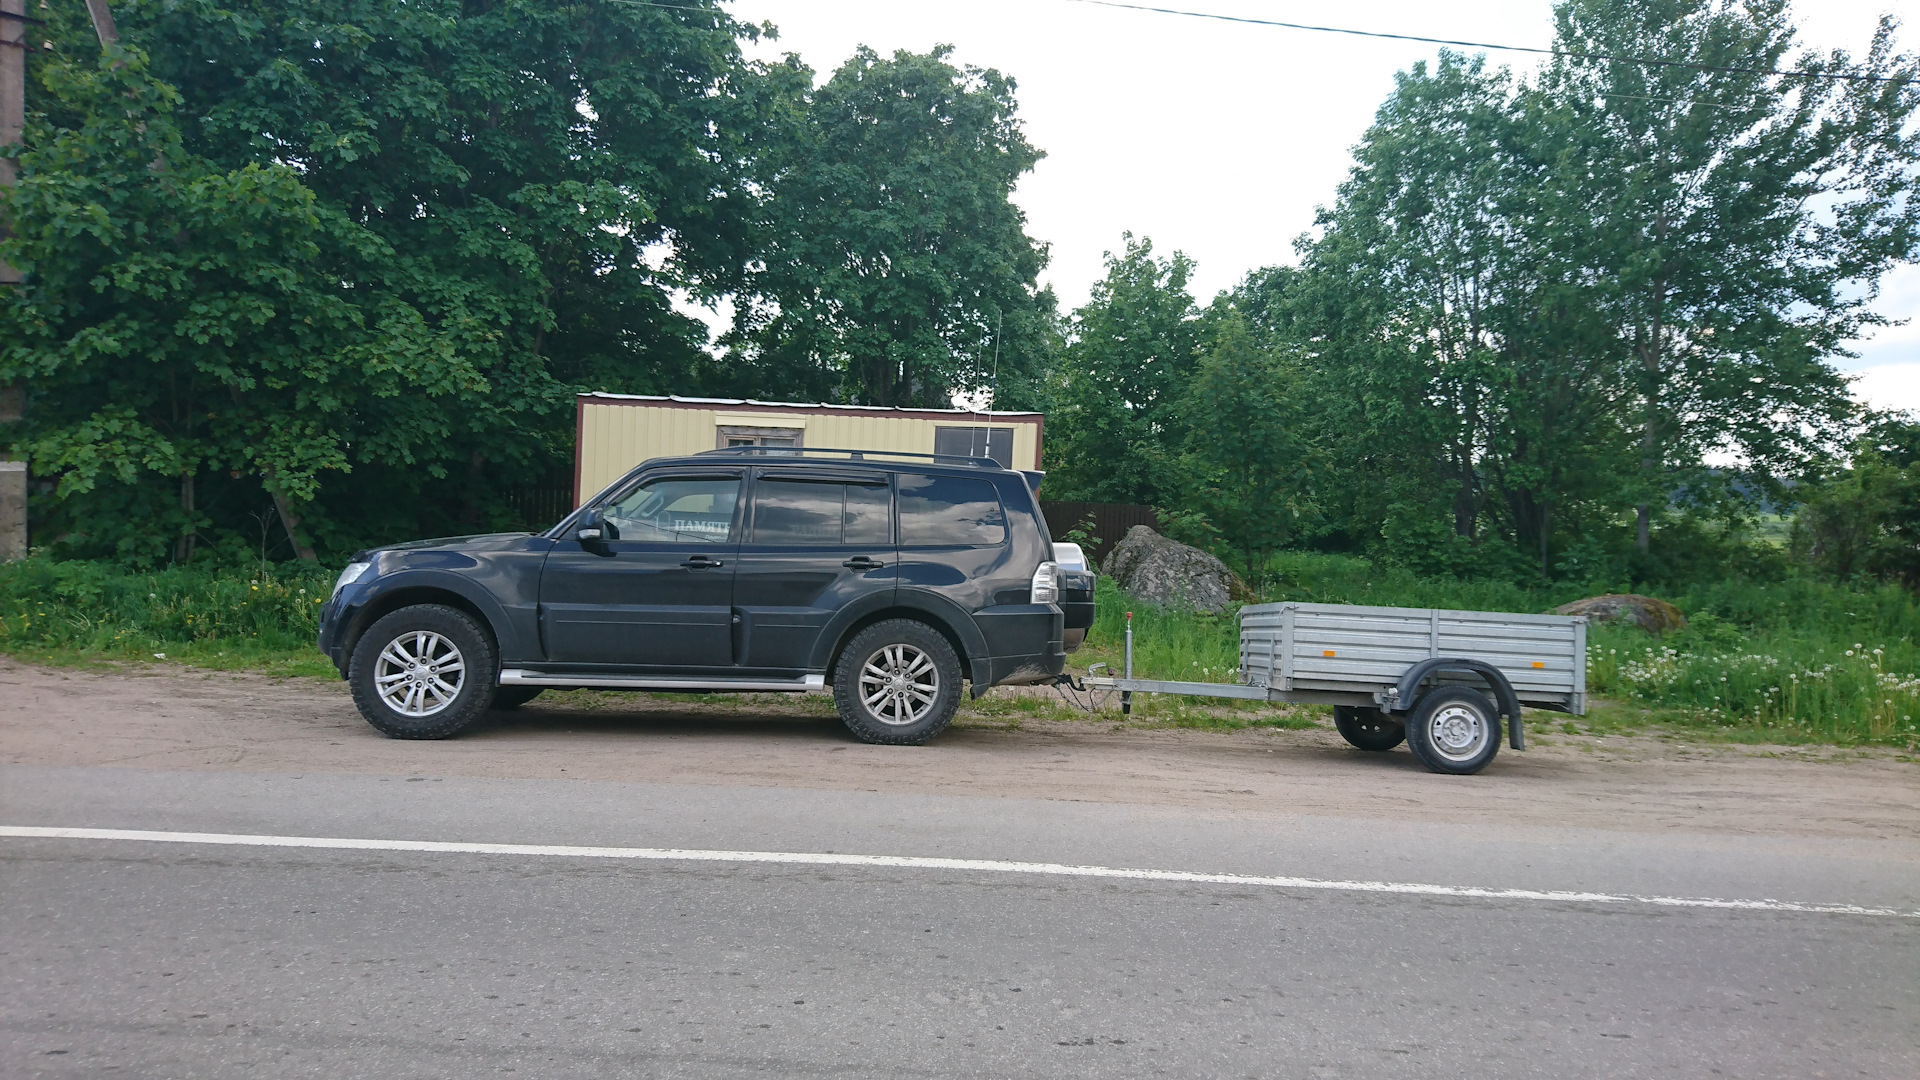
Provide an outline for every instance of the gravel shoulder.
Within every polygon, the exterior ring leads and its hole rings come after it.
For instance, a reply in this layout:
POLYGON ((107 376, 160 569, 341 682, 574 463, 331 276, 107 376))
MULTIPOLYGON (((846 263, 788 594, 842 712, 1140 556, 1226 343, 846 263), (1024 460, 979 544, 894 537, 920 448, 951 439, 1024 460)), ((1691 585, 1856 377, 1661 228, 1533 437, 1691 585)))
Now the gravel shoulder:
POLYGON ((604 695, 591 707, 538 701, 515 713, 498 713, 476 731, 444 743, 385 740, 360 720, 342 683, 158 666, 104 671, 43 668, 0 658, 0 759, 12 764, 215 771, 618 781, 1024 798, 1203 809, 1224 816, 1284 813, 1361 819, 1555 826, 1617 831, 1920 841, 1920 764, 1894 753, 1682 743, 1653 737, 1537 735, 1526 753, 1505 752, 1480 777, 1443 777, 1423 771, 1403 750, 1379 756, 1349 749, 1331 729, 1214 731, 1140 729, 1094 719, 958 726, 926 748, 870 747, 856 742, 814 703, 758 698, 747 707, 604 695))

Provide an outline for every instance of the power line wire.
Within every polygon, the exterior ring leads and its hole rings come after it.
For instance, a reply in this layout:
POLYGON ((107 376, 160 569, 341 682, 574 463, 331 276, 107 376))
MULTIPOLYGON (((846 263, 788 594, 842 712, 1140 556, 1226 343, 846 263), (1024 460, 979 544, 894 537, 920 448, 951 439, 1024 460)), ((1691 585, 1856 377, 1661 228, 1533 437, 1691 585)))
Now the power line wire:
MULTIPOLYGON (((1729 66, 1537 47, 1516 46, 1325 26, 1127 3, 1116 0, 1065 0, 1071 2, 1120 9, 1308 31, 1456 46, 1460 47, 1641 64, 1651 66, 1679 67, 1711 72, 1902 84, 1914 82, 1913 78, 1845 72, 1796 72, 1773 69, 1729 66)), ((641 0, 618 0, 631 3, 641 0)))
MULTIPOLYGON (((1373 38, 1582 59, 1600 60, 1663 67, 1673 67, 1721 73, 1906 85, 1916 81, 1909 77, 1871 75, 1857 72, 1800 72, 1702 63, 1538 47, 1518 46, 1308 24, 1122 2, 1118 0, 1064 0, 1102 7, 1254 25, 1373 38)), ((721 13, 719 8, 662 2, 658 0, 609 0, 614 3, 694 12, 721 13)))

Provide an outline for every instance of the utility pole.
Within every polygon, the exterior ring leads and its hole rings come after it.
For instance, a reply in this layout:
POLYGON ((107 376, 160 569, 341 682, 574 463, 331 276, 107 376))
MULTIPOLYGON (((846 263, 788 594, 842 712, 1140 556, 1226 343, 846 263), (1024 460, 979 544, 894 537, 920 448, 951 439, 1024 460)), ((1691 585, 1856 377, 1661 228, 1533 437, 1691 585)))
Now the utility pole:
MULTIPOLYGON (((25 104, 25 56, 27 48, 26 33, 28 22, 25 0, 0 0, 0 147, 9 147, 20 143, 23 137, 25 104)), ((10 157, 0 157, 0 188, 11 188, 17 180, 17 165, 10 157)), ((21 281, 20 272, 0 261, 0 286, 11 286, 21 281)), ((10 234, 10 225, 0 218, 0 239, 10 234)))
MULTIPOLYGON (((24 0, 0 0, 0 147, 13 147, 23 141, 25 105, 25 67, 28 19, 24 0)), ((27 553, 27 479, 26 462, 0 459, 0 562, 23 558, 27 553)), ((0 383, 0 445, 8 441, 12 428, 23 418, 24 388, 11 383, 0 383)), ((11 157, 0 157, 0 189, 10 188, 17 182, 17 165, 11 157)), ((9 291, 20 283, 23 275, 15 268, 0 260, 0 289, 9 291)), ((0 215, 0 240, 12 235, 9 222, 0 215)))

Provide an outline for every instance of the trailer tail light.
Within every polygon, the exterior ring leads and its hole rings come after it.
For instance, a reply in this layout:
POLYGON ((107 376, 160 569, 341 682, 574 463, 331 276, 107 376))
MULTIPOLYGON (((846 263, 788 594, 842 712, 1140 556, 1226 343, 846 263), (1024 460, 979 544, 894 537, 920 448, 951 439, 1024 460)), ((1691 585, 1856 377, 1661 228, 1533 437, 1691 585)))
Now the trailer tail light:
POLYGON ((1036 604, 1057 603, 1059 598, 1058 577, 1058 564, 1051 561, 1041 563, 1034 573, 1031 583, 1031 602, 1036 604))

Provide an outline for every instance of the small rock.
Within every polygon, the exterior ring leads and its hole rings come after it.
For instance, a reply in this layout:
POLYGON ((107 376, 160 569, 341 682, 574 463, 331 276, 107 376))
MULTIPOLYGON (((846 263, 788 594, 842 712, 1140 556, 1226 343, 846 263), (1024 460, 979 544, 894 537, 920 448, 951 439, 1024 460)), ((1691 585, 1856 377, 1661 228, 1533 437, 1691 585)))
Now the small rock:
POLYGON ((1577 601, 1556 608, 1555 613, 1563 615, 1582 615, 1599 622, 1630 622, 1655 635, 1686 628, 1687 621, 1679 609, 1666 601, 1638 594, 1609 594, 1577 601))
POLYGON ((1250 588, 1215 556, 1161 535, 1146 525, 1135 525, 1107 555, 1101 571, 1138 601, 1158 606, 1180 607, 1211 614, 1221 613, 1236 599, 1251 597, 1250 588))

